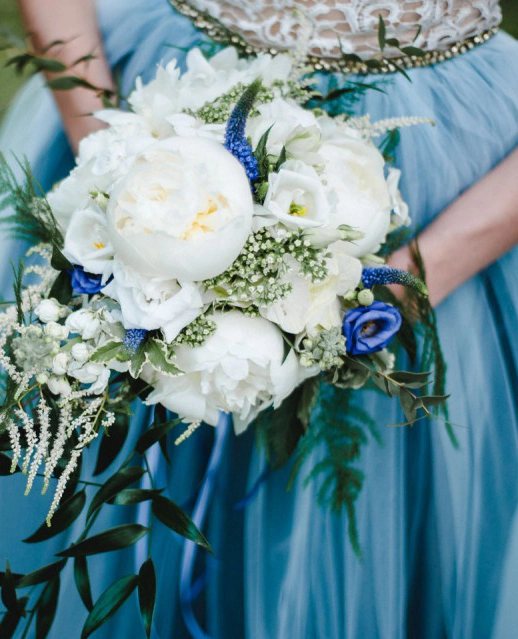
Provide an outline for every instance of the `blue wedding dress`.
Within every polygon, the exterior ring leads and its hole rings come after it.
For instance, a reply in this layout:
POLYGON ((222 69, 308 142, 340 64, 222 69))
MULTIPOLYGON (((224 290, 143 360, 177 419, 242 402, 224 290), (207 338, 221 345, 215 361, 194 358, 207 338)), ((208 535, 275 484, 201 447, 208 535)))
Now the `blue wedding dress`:
MULTIPOLYGON (((460 446, 454 449, 442 423, 421 423, 412 429, 389 429, 385 425, 403 420, 395 403, 373 392, 362 392, 357 401, 371 414, 381 431, 382 443, 369 442, 358 465, 367 477, 356 507, 363 561, 354 555, 347 535, 347 516, 317 505, 317 482, 303 486, 304 476, 326 451, 315 450, 290 492, 285 491, 290 468, 267 475, 248 499, 244 499, 266 466, 250 432, 237 439, 228 429, 201 429, 174 451, 171 467, 152 451, 154 481, 175 501, 190 510, 198 497, 209 458, 214 468, 204 531, 214 547, 214 556, 198 558, 195 573, 204 577, 193 587, 183 539, 155 521, 149 548, 141 541, 134 547, 88 559, 94 600, 119 577, 136 572, 149 549, 158 571, 158 601, 152 636, 161 639, 189 638, 185 620, 192 611, 207 634, 214 639, 443 639, 510 639, 518 633, 518 344, 518 252, 516 248, 458 289, 437 308, 439 330, 448 366, 447 389, 451 393, 450 414, 460 446)), ((396 162, 403 172, 403 189, 415 226, 422 228, 468 187, 488 172, 518 144, 518 42, 501 32, 486 43, 454 59, 432 67, 410 70, 411 84, 401 74, 383 78, 385 92, 367 91, 356 107, 374 119, 407 115, 431 116, 437 124, 403 130, 396 162)), ((137 75, 152 78, 157 62, 176 56, 181 62, 187 50, 209 40, 163 0, 98 0, 99 19, 109 63, 121 70, 123 94, 129 91, 137 75)), ((45 189, 69 172, 73 162, 53 101, 40 78, 32 78, 15 101, 2 126, 0 148, 27 157, 45 189)), ((55 560, 54 553, 66 547, 82 531, 82 519, 58 537, 41 544, 22 543, 45 519, 49 500, 35 491, 23 498, 24 477, 0 477, 0 558, 9 560, 13 572, 24 573, 55 560)), ((87 613, 76 592, 71 565, 65 569, 52 639, 79 638, 87 613)), ((93 637, 141 639, 144 635, 134 595, 115 616, 96 632, 93 637)), ((145 524, 151 517, 146 508, 106 506, 92 533, 136 519, 145 524)), ((9 296, 11 260, 22 252, 19 244, 2 237, 3 294, 9 296)), ((149 410, 137 408, 129 439, 118 458, 122 460, 151 419, 149 410)), ((325 391, 316 409, 315 419, 332 410, 337 403, 332 391, 325 391)), ((95 445, 85 456, 83 477, 90 480, 96 453, 95 445)))

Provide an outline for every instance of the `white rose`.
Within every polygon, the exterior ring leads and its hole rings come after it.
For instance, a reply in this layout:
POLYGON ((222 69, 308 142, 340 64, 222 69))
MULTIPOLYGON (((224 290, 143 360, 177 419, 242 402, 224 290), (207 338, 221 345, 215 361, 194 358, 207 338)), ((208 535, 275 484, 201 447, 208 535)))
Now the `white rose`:
POLYGON ((103 393, 108 383, 110 375, 110 369, 102 364, 93 362, 82 363, 80 362, 72 362, 68 369, 68 374, 76 379, 83 384, 90 384, 90 392, 97 394, 103 393))
POLYGON ((62 316, 62 309, 60 304, 54 299, 51 298, 42 300, 36 307, 34 311, 36 315, 42 323, 55 322, 62 316))
POLYGON ((219 410, 233 413, 236 432, 242 432, 261 410, 272 404, 277 407, 303 379, 306 373, 299 364, 293 350, 284 361, 284 342, 281 332, 273 324, 262 318, 249 318, 238 312, 216 313, 210 318, 217 324, 217 331, 200 347, 180 346, 176 352, 176 363, 185 374, 175 377, 147 374, 148 378, 155 388, 146 401, 150 404, 159 403, 191 420, 201 419, 216 426, 219 410))
POLYGON ((329 223, 330 208, 326 195, 325 189, 319 177, 313 168, 301 161, 289 160, 281 166, 278 173, 269 174, 269 187, 263 206, 279 221, 288 227, 297 228, 305 228, 313 226, 322 226, 329 223))
POLYGON ((331 247, 331 256, 327 261, 329 275, 324 282, 315 284, 298 274, 298 264, 294 259, 291 263, 291 268, 284 280, 292 286, 291 292, 283 299, 260 309, 261 315, 279 326, 285 331, 292 334, 298 334, 304 331, 311 334, 320 328, 329 329, 341 325, 343 319, 340 298, 356 288, 361 278, 362 266, 359 260, 346 254, 343 242, 338 242, 331 247))
POLYGON ((64 377, 51 376, 47 381, 47 385, 49 389, 54 395, 65 396, 69 395, 72 391, 71 386, 67 379, 64 377))
POLYGON ((61 352, 54 356, 52 363, 52 372, 57 376, 64 376, 67 372, 70 361, 70 355, 65 352, 61 352))
POLYGON ((74 212, 70 221, 65 238, 63 253, 71 263, 81 265, 87 273, 103 274, 106 280, 111 273, 111 264, 114 254, 110 239, 107 231, 106 216, 97 206, 74 212))
POLYGON ((253 202, 250 186, 243 167, 226 149, 212 141, 199 138, 172 138, 154 146, 139 157, 130 171, 115 187, 107 209, 108 231, 117 256, 127 265, 144 275, 189 281, 203 280, 220 274, 237 258, 251 230, 253 202))
POLYGON ((101 334, 101 320, 93 313, 87 309, 81 309, 70 314, 67 318, 65 324, 69 328, 70 332, 79 334, 84 340, 96 339, 101 334))
POLYGON ((350 254, 357 257, 377 252, 389 229, 391 208, 391 201, 384 175, 384 160, 380 152, 372 143, 351 137, 343 140, 338 144, 327 142, 321 146, 321 153, 325 160, 325 167, 320 177, 326 185, 331 206, 330 227, 335 229, 342 225, 348 225, 361 232, 363 237, 348 245, 350 254))
POLYGON ((263 134, 270 128, 267 143, 267 151, 274 156, 279 156, 283 147, 292 152, 294 157, 305 159, 304 153, 317 151, 320 141, 320 129, 315 115, 310 111, 303 108, 294 101, 281 98, 276 98, 268 103, 257 105, 258 115, 249 118, 247 125, 247 135, 251 137, 253 149, 255 148, 263 134))
POLYGON ((53 321, 47 323, 44 328, 45 334, 50 337, 59 341, 64 340, 68 337, 69 331, 67 327, 53 321))
POLYGON ((122 320, 125 328, 140 328, 148 330, 162 329, 167 342, 172 341, 182 329, 200 315, 204 303, 199 289, 195 283, 187 282, 181 285, 173 279, 153 278, 145 278, 126 266, 117 259, 114 261, 113 280, 103 289, 103 293, 119 302, 122 314, 122 320))

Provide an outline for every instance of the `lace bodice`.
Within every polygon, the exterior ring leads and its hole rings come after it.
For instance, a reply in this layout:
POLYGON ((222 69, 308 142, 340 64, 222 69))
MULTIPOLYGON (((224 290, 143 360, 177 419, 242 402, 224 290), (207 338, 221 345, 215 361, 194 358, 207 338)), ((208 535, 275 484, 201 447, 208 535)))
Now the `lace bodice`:
POLYGON ((240 35, 253 46, 263 48, 291 49, 302 39, 307 42, 308 36, 305 31, 309 31, 309 54, 326 58, 336 58, 341 55, 340 48, 346 53, 356 53, 365 58, 379 52, 378 35, 379 15, 382 15, 387 26, 387 37, 395 37, 403 44, 410 45, 421 28, 414 45, 427 51, 447 49, 455 43, 477 35, 498 25, 501 20, 501 12, 498 0, 255 0, 188 0, 188 4, 196 10, 205 12, 232 31, 240 35))

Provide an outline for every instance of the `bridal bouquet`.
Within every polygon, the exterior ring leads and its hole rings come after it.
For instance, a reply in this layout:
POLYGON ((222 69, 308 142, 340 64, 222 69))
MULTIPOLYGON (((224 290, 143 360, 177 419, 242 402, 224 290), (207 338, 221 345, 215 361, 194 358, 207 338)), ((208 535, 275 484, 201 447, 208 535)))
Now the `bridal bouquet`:
POLYGON ((237 434, 275 408, 288 407, 290 415, 268 433, 275 438, 282 430, 288 454, 306 429, 321 383, 356 390, 371 380, 388 394, 398 396, 409 423, 443 400, 436 395, 418 396, 415 391, 426 384, 428 374, 395 371, 390 343, 401 329, 401 341, 412 342, 412 328, 381 284, 401 283, 427 298, 424 284, 410 274, 385 267, 380 252, 390 231, 409 223, 408 210, 398 191, 399 171, 388 167, 373 138, 409 121, 372 123, 366 118, 331 117, 322 108, 304 108, 316 95, 287 55, 239 59, 234 49, 227 47, 208 60, 199 50, 190 51, 183 75, 174 62, 159 68, 155 79, 146 85, 139 82, 128 100, 130 110, 107 109, 96 116, 109 126, 82 140, 75 169, 44 198, 30 179, 20 187, 4 162, 1 183, 15 212, 10 219, 18 233, 33 239, 29 262, 17 272, 14 303, 6 303, 0 318, 0 362, 6 373, 6 399, 0 413, 0 432, 9 443, 9 469, 26 472, 29 491, 38 473, 44 475, 44 489, 53 477, 59 478, 47 521, 50 526, 85 446, 112 427, 136 397, 174 412, 191 432, 201 421, 216 427, 220 412, 231 413, 237 434))

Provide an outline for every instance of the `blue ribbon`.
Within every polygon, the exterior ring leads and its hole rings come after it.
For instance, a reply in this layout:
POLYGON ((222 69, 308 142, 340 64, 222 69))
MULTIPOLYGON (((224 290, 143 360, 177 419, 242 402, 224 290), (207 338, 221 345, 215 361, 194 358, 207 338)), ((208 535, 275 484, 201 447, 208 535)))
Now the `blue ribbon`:
MULTIPOLYGON (((180 602, 183 619, 188 630, 194 639, 211 639, 209 635, 201 628, 195 616, 192 603, 200 591, 200 580, 193 581, 194 570, 198 548, 198 544, 186 539, 183 544, 183 549, 180 570, 180 602)), ((197 527, 201 529, 205 520, 215 485, 216 473, 220 465, 226 441, 231 429, 231 416, 221 412, 215 431, 215 438, 213 448, 205 475, 191 518, 197 527)))

